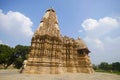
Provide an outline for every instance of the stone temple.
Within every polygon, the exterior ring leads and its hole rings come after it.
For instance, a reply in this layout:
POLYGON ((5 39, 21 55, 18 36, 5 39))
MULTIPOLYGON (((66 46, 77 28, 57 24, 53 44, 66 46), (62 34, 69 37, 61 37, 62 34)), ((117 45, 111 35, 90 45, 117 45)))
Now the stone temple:
POLYGON ((94 71, 91 64, 90 58, 88 55, 90 52, 86 45, 80 38, 76 39, 71 38, 66 36, 63 37, 60 32, 58 21, 55 10, 54 10, 51 8, 46 11, 45 14, 42 19, 39 25, 37 30, 35 32, 32 38, 31 43, 31 47, 28 58, 25 62, 24 60, 24 67, 22 71, 22 73, 39 74, 56 74, 69 72, 72 73, 93 73, 94 71))

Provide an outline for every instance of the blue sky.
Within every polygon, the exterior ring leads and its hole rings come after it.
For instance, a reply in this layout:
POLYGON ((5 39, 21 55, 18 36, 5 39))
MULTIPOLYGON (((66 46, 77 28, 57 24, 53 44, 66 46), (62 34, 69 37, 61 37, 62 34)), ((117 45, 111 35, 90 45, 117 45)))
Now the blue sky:
POLYGON ((120 61, 120 34, 120 7, 119 9, 120 0, 11 0, 0 0, 0 44, 6 44, 14 47, 15 45, 19 44, 26 45, 30 45, 32 35, 37 28, 41 19, 44 14, 46 10, 52 6, 55 10, 57 14, 58 17, 60 30, 62 35, 66 35, 70 37, 72 37, 76 39, 78 37, 82 38, 86 43, 91 51, 90 55, 91 57, 92 63, 98 64, 99 63, 103 61, 109 62, 109 63, 117 61, 120 61))

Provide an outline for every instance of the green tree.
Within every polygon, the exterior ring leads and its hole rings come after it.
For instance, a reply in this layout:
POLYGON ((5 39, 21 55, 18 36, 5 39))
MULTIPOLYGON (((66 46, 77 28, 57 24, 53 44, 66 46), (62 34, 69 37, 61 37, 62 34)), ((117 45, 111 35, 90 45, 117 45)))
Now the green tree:
POLYGON ((110 67, 108 63, 106 62, 102 62, 98 65, 99 69, 105 70, 109 70, 110 67))
POLYGON ((29 50, 29 46, 18 45, 14 47, 16 48, 14 50, 16 51, 14 52, 15 58, 14 62, 15 68, 19 68, 18 69, 22 67, 23 62, 27 57, 28 52, 29 50))
POLYGON ((116 62, 112 63, 112 70, 116 71, 120 71, 120 62, 116 62))
POLYGON ((0 44, 0 63, 5 69, 12 63, 10 59, 11 59, 11 55, 13 54, 14 50, 15 49, 11 48, 7 45, 0 44))
POLYGON ((98 68, 98 66, 94 64, 92 66, 94 70, 97 70, 98 68))

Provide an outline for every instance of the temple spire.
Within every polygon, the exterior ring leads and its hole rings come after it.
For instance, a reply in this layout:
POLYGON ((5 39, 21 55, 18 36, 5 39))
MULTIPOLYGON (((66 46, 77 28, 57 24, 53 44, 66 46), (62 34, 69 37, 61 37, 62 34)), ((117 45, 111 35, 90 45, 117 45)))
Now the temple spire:
POLYGON ((55 10, 53 8, 49 8, 45 13, 39 25, 37 30, 36 31, 34 35, 50 35, 58 37, 60 37, 60 32, 59 28, 58 21, 55 10))

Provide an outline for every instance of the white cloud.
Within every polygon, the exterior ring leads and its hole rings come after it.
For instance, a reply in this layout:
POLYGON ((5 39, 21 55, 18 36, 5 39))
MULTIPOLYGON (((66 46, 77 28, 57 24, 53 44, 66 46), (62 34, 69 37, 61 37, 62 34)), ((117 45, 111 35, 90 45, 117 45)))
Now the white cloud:
POLYGON ((92 19, 89 19, 85 20, 82 24, 82 25, 85 31, 86 30, 92 30, 98 26, 98 22, 96 20, 92 19))
POLYGON ((29 39, 33 35, 32 26, 33 24, 31 20, 29 19, 31 18, 26 17, 26 16, 19 12, 8 11, 5 15, 1 9, 0 10, 0 35, 1 33, 0 37, 4 39, 1 39, 8 44, 9 44, 9 43, 13 45, 19 44, 23 43, 21 44, 24 44, 24 41, 29 39), (15 44, 13 44, 9 42, 13 42, 15 44))
POLYGON ((94 30, 100 28, 107 29, 105 30, 110 30, 116 27, 118 27, 119 23, 116 19, 109 17, 105 17, 103 18, 102 18, 98 20, 93 19, 89 18, 91 19, 87 19, 82 23, 82 27, 85 29, 83 30, 94 30))
POLYGON ((84 39, 86 42, 88 46, 91 51, 94 64, 95 63, 97 63, 103 61, 112 62, 116 61, 120 61, 120 59, 117 57, 120 56, 119 52, 120 52, 119 46, 120 48, 120 30, 119 32, 120 28, 120 18, 105 17, 98 20, 90 18, 92 19, 88 19, 84 20, 82 24, 81 24, 83 28, 86 35, 86 37, 84 39), (97 55, 97 59, 96 57, 97 55))
POLYGON ((92 37, 97 37, 102 36, 110 32, 111 31, 112 31, 119 28, 120 26, 120 21, 114 18, 109 17, 105 17, 98 20, 92 19, 87 19, 84 21, 83 21, 82 25, 83 29, 87 32, 88 35, 92 37))

